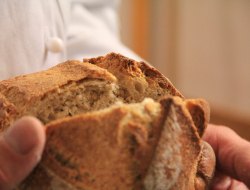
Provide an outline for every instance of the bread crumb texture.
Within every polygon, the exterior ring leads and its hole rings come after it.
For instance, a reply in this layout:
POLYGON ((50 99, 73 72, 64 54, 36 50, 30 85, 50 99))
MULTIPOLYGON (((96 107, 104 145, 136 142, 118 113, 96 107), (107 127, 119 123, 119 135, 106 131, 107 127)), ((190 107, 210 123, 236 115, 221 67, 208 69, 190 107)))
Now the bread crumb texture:
POLYGON ((119 54, 111 53, 104 57, 99 57, 87 60, 85 58, 84 62, 70 60, 44 71, 16 77, 12 79, 4 80, 0 82, 0 131, 4 130, 12 123, 19 118, 26 115, 32 115, 37 117, 45 124, 51 121, 69 116, 99 110, 108 107, 117 101, 121 101, 127 103, 140 102, 147 97, 157 100, 161 97, 168 95, 176 95, 184 98, 174 87, 167 78, 155 69, 142 62, 137 62, 127 58, 119 54))
MULTIPOLYGON (((213 174, 212 170, 206 169, 207 165, 203 163, 202 167, 209 171, 205 178, 196 177, 200 160, 208 160, 212 155, 202 157, 202 144, 201 139, 209 119, 209 105, 203 100, 186 100, 175 88, 168 79, 155 69, 142 62, 138 62, 115 53, 111 53, 105 56, 79 61, 70 60, 44 71, 21 76, 6 80, 0 82, 0 132, 4 131, 16 120, 26 115, 32 115, 40 119, 45 125, 47 140, 42 160, 28 178, 15 189, 74 189, 93 190, 102 189, 107 190, 116 189, 145 190, 180 189, 191 190, 199 186, 195 183, 204 184, 204 189, 209 186, 213 174)), ((199 170, 199 174, 204 172, 199 170)))

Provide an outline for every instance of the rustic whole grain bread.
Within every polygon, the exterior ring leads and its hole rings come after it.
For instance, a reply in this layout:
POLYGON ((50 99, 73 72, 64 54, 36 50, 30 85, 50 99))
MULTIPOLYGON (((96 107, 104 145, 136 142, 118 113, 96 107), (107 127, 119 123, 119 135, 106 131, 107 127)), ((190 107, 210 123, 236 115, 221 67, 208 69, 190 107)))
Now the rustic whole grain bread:
POLYGON ((201 140, 185 102, 180 97, 168 97, 156 102, 151 99, 146 99, 140 103, 125 104, 119 103, 103 110, 66 118, 49 123, 46 127, 47 142, 43 157, 37 168, 33 172, 19 187, 19 189, 54 189, 81 189, 96 190, 100 189, 107 190, 114 189, 143 190, 168 190, 173 189, 175 190, 208 189, 213 175, 215 162, 213 153, 209 147, 201 140))
POLYGON ((68 61, 63 63, 51 68, 51 69, 27 75, 15 77, 16 78, 5 80, 0 82, 0 131, 2 131, 17 119, 25 115, 32 115, 37 117, 45 124, 51 121, 68 116, 100 109, 107 107, 112 104, 117 100, 117 79, 111 74, 105 70, 93 65, 87 63, 83 63, 79 61, 68 61))
POLYGON ((25 115, 33 115, 40 119, 46 126, 47 141, 42 160, 37 167, 31 174, 17 189, 156 189, 208 189, 214 172, 215 160, 213 150, 201 138, 209 121, 209 104, 203 100, 186 100, 174 87, 168 79, 155 69, 142 62, 137 62, 119 54, 111 53, 106 56, 89 59, 82 61, 67 61, 47 70, 6 80, 0 82, 0 133, 4 131, 7 127, 17 119, 25 115))
POLYGON ((111 53, 105 56, 100 56, 96 58, 86 59, 83 60, 84 62, 91 63, 105 69, 111 73, 117 78, 119 87, 120 87, 123 96, 126 102, 130 103, 133 102, 138 102, 142 101, 146 97, 150 97, 156 100, 160 97, 163 97, 169 95, 178 96, 184 98, 171 83, 170 81, 157 70, 151 67, 143 61, 137 62, 124 56, 120 54, 111 53))
MULTIPOLYGON (((167 78, 163 76, 160 72, 143 62, 137 62, 127 58, 119 54, 111 53, 104 57, 97 58, 99 64, 103 58, 103 64, 108 64, 112 72, 108 72, 105 67, 103 69, 87 62, 83 62, 70 60, 44 71, 16 77, 12 79, 4 80, 0 82, 0 132, 4 130, 17 119, 25 115, 32 115, 37 117, 45 124, 51 121, 73 115, 99 110, 110 106, 119 100, 127 103, 138 102, 142 101, 146 96, 156 100, 160 97, 168 95, 178 96, 184 98, 175 88, 167 78)), ((95 63, 94 58, 91 63, 95 63)))

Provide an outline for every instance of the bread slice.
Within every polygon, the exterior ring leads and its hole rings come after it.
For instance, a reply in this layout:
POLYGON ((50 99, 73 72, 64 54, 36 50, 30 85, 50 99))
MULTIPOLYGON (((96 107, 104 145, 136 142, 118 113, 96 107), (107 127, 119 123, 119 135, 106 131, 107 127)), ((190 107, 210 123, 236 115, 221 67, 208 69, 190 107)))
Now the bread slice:
POLYGON ((103 110, 67 118, 49 123, 46 127, 47 142, 44 154, 40 163, 30 176, 19 186, 19 189, 46 189, 50 190, 59 189, 86 189, 90 190, 131 189, 161 190, 180 189, 190 190, 196 188, 198 182, 208 187, 213 174, 214 164, 214 156, 209 156, 206 160, 206 164, 202 166, 203 170, 211 168, 211 172, 206 175, 206 180, 200 177, 196 179, 198 165, 202 157, 202 143, 199 135, 184 101, 178 97, 166 97, 155 103, 152 99, 145 99, 142 103, 126 104, 120 103, 103 110))
POLYGON ((102 63, 106 64, 108 59, 109 65, 113 65, 113 68, 116 68, 118 59, 120 64, 119 68, 115 73, 116 77, 105 69, 103 69, 90 63, 70 60, 44 71, 16 77, 12 79, 5 80, 0 82, 0 133, 6 129, 9 125, 19 118, 26 115, 32 115, 38 118, 45 124, 51 121, 69 116, 75 115, 81 113, 85 113, 106 108, 118 101, 129 103, 142 101, 145 97, 149 97, 155 100, 166 95, 176 95, 184 98, 174 87, 169 80, 152 67, 148 66, 143 62, 136 62, 117 54, 111 53, 102 59, 98 58, 98 63, 102 63), (123 75, 116 74, 120 68, 122 74, 123 75))

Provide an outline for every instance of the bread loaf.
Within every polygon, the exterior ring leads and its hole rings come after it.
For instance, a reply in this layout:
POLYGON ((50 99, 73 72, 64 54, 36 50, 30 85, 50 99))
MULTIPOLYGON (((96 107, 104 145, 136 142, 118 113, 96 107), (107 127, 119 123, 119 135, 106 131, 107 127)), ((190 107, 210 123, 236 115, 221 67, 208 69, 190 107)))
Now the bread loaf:
POLYGON ((0 82, 0 128, 3 132, 12 122, 25 115, 32 115, 37 117, 44 123, 47 139, 44 153, 41 161, 32 173, 17 189, 86 189, 90 190, 103 189, 119 189, 172 190, 183 189, 188 190, 209 188, 215 167, 215 160, 213 150, 201 138, 209 121, 209 104, 203 100, 186 100, 160 72, 143 62, 137 62, 118 54, 112 53, 105 56, 83 60, 83 62, 70 60, 47 70, 6 80, 0 82))
POLYGON ((142 101, 146 96, 156 100, 160 97, 168 95, 179 96, 184 98, 174 87, 168 79, 155 69, 142 62, 137 62, 127 58, 119 54, 111 53, 104 57, 100 57, 96 60, 104 59, 103 63, 111 64, 114 71, 112 74, 106 70, 85 61, 85 62, 70 60, 44 71, 16 77, 12 79, 4 80, 0 82, 0 132, 4 130, 17 119, 25 115, 32 115, 37 117, 45 124, 51 121, 73 115, 99 110, 110 106, 119 100, 123 102, 130 103, 142 101))
POLYGON ((202 171, 212 169, 202 178, 197 178, 198 163, 202 160, 202 143, 184 101, 177 97, 169 97, 160 100, 160 102, 155 102, 151 99, 145 99, 142 103, 126 104, 120 103, 109 108, 99 111, 76 116, 52 122, 46 126, 47 143, 41 163, 38 166, 30 176, 21 184, 20 189, 87 189, 91 190, 96 189, 168 189, 195 189, 196 184, 195 179, 200 181, 208 187, 213 173, 214 163, 213 157, 205 158, 211 160, 202 167, 202 171))

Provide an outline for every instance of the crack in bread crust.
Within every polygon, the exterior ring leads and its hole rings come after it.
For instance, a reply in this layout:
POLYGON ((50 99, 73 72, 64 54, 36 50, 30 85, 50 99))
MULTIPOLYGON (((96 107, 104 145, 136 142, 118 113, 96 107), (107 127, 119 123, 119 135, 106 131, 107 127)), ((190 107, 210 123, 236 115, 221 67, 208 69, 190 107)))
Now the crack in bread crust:
MULTIPOLYGON (((164 188, 170 190, 180 189, 193 190, 197 184, 208 186, 211 182, 212 175, 204 159, 209 161, 211 151, 206 154, 201 147, 201 138, 209 121, 209 106, 204 100, 186 100, 174 87, 168 79, 155 69, 149 66, 144 62, 137 62, 114 52, 107 55, 89 59, 84 59, 84 62, 70 60, 44 71, 21 76, 6 80, 0 82, 0 134, 17 119, 25 115, 32 115, 38 117, 46 126, 47 141, 42 160, 37 168, 21 185, 19 189, 93 189, 160 189, 164 188), (201 165, 206 174, 204 178, 199 177, 201 165), (36 180, 40 180, 38 187, 36 180)), ((214 168, 212 161, 210 167, 214 168)))

